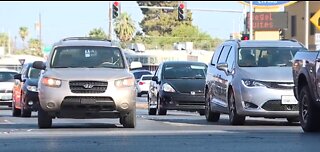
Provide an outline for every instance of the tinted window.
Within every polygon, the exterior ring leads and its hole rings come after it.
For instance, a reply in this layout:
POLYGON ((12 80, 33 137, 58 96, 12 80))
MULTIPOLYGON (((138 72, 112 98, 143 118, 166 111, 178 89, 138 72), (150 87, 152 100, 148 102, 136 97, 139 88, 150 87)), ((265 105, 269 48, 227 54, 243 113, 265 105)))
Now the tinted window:
POLYGON ((139 79, 143 76, 141 75, 150 75, 153 73, 146 71, 142 71, 140 72, 135 72, 133 73, 135 78, 135 79, 139 79))
POLYGON ((39 69, 30 68, 28 75, 29 78, 35 79, 39 79, 40 74, 41 70, 39 69))
POLYGON ((55 50, 51 64, 52 69, 53 68, 124 68, 124 62, 120 49, 111 47, 105 47, 85 46, 70 46, 66 47, 60 47, 56 49, 55 50))
POLYGON ((18 74, 14 72, 0 72, 0 82, 14 82, 14 75, 18 74))
POLYGON ((295 47, 296 48, 288 47, 250 47, 248 48, 243 48, 239 49, 239 53, 238 64, 241 67, 259 67, 280 66, 292 66, 292 60, 297 51, 302 49, 303 48, 299 48, 295 47))
POLYGON ((146 76, 142 77, 142 80, 151 80, 152 78, 152 76, 146 76))
POLYGON ((221 46, 219 47, 215 50, 215 51, 211 60, 211 64, 215 65, 217 63, 218 59, 219 56, 221 52, 222 46, 221 46))
POLYGON ((225 46, 223 49, 221 54, 220 55, 219 60, 218 58, 218 63, 222 63, 226 62, 227 57, 229 53, 229 51, 231 47, 232 46, 225 46))
POLYGON ((205 77, 207 69, 207 65, 205 64, 194 64, 191 63, 187 64, 179 64, 165 65, 165 67, 163 75, 164 79, 205 79, 205 77))

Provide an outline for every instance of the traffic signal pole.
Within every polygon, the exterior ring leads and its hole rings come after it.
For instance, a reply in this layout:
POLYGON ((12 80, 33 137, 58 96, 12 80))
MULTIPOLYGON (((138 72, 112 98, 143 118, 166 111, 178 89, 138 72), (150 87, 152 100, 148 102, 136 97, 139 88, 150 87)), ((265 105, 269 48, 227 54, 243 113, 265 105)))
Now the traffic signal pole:
POLYGON ((112 42, 112 14, 111 3, 113 2, 109 1, 109 38, 112 42))

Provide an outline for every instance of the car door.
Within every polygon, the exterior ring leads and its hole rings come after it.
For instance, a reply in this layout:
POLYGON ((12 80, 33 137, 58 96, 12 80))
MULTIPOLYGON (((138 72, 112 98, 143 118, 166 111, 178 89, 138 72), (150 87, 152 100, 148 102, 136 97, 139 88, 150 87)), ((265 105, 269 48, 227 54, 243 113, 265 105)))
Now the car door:
POLYGON ((316 80, 315 86, 316 84, 317 96, 318 100, 320 97, 320 53, 318 53, 318 55, 316 59, 315 64, 316 70, 315 68, 316 73, 315 82, 316 80))
MULTIPOLYGON (((225 62, 226 64, 227 62, 228 68, 227 66, 227 71, 224 72, 221 77, 222 85, 221 84, 222 93, 222 97, 223 101, 227 106, 228 104, 228 96, 229 90, 228 92, 229 86, 233 78, 233 72, 235 61, 235 47, 231 45, 229 53, 225 62)), ((228 110, 227 108, 226 110, 228 110)))
MULTIPOLYGON (((220 105, 221 110, 218 111, 226 112, 227 108, 226 96, 226 92, 227 86, 226 87, 227 81, 227 75, 225 71, 217 69, 215 78, 216 82, 215 83, 215 87, 217 91, 217 98, 216 103, 219 107, 220 105)), ((222 64, 226 64, 227 60, 227 58, 231 49, 231 46, 229 45, 225 45, 218 59, 217 67, 218 66, 222 64)))
POLYGON ((25 64, 22 68, 20 73, 21 75, 21 80, 23 81, 16 80, 18 81, 16 86, 14 95, 15 97, 15 105, 16 107, 21 109, 22 93, 22 88, 24 84, 24 82, 28 69, 28 64, 25 64))

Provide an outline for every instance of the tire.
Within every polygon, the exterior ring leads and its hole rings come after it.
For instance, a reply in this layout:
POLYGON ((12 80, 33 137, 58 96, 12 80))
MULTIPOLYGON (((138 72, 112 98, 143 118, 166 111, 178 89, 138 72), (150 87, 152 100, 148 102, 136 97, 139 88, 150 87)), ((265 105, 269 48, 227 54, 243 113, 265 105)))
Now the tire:
POLYGON ((299 122, 299 117, 288 117, 287 120, 290 124, 291 123, 299 122))
POLYGON ((137 96, 140 97, 141 97, 141 93, 137 93, 137 96))
POLYGON ((52 118, 53 117, 49 116, 48 112, 44 111, 41 107, 40 105, 38 112, 38 126, 40 129, 45 128, 51 128, 52 124, 52 118))
POLYGON ((31 117, 31 112, 33 111, 29 110, 28 110, 23 107, 22 106, 21 113, 21 117, 31 117))
POLYGON ((310 95, 309 90, 307 85, 304 85, 302 89, 299 96, 299 117, 301 126, 304 132, 314 132, 319 131, 320 125, 318 120, 320 115, 319 114, 318 110, 312 100, 310 95))
POLYGON ((160 101, 158 96, 157 100, 158 106, 157 107, 158 115, 166 115, 167 114, 167 110, 162 108, 161 108, 160 104, 161 106, 161 98, 160 101))
POLYGON ((152 100, 148 97, 150 96, 147 97, 148 101, 148 115, 156 115, 157 109, 155 108, 150 108, 150 100, 152 100))
POLYGON ((210 103, 210 99, 208 95, 206 93, 205 97, 205 101, 206 99, 205 104, 205 116, 207 121, 210 122, 215 122, 219 121, 220 117, 220 113, 216 112, 212 112, 210 106, 211 108, 210 103))
POLYGON ((123 126, 125 128, 135 128, 136 124, 136 111, 135 109, 133 110, 126 115, 121 118, 120 117, 120 122, 123 126))
POLYGON ((12 102, 12 116, 15 117, 19 117, 21 114, 21 110, 16 108, 14 102, 12 102))
POLYGON ((245 122, 245 116, 242 116, 237 113, 237 109, 236 108, 234 95, 233 91, 230 91, 228 98, 228 102, 229 116, 229 121, 231 125, 243 125, 245 122))
POLYGON ((198 112, 200 116, 204 116, 205 114, 205 110, 199 110, 198 112))

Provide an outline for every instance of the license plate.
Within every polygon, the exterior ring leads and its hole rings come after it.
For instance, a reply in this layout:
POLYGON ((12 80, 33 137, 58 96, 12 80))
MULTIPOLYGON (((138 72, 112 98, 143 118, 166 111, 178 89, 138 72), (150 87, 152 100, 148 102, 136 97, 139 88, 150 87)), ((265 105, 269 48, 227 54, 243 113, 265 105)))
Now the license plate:
POLYGON ((13 97, 9 96, 4 95, 6 96, 1 96, 1 100, 11 100, 12 98, 13 97))
POLYGON ((95 104, 96 103, 95 99, 81 99, 80 102, 82 104, 95 104))
POLYGON ((282 96, 281 103, 282 104, 298 104, 298 102, 294 96, 282 96))

